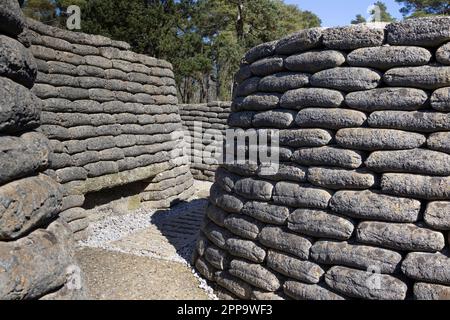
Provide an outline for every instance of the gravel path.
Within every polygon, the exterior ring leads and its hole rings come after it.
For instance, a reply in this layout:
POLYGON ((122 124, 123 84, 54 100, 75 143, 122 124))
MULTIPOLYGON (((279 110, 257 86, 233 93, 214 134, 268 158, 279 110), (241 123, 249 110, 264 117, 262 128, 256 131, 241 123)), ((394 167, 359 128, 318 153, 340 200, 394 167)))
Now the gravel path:
MULTIPOLYGON (((200 278, 190 263, 190 258, 194 248, 198 232, 204 215, 210 183, 196 181, 195 187, 197 192, 193 198, 170 209, 158 210, 139 209, 131 213, 113 212, 105 218, 94 222, 89 227, 90 235, 88 239, 79 243, 80 247, 78 254, 79 259, 87 278, 87 286, 93 299, 217 299, 212 290, 204 280, 200 278)), ((103 215, 107 209, 108 208, 93 209, 87 214, 96 214, 95 210, 102 210, 103 215)))

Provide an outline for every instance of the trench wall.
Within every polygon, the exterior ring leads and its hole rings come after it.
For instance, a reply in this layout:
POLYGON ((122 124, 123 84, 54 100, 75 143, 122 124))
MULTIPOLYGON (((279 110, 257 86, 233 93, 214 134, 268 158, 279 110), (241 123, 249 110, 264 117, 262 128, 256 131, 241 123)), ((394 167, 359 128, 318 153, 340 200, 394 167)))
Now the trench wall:
POLYGON ((74 217, 82 214, 66 190, 59 182, 45 173, 52 155, 49 139, 40 132, 40 121, 43 116, 43 102, 31 92, 37 75, 37 65, 30 49, 29 34, 26 21, 16 0, 3 0, 0 4, 0 184, 0 300, 39 299, 79 299, 85 297, 82 282, 82 274, 74 257, 74 240, 72 228, 67 222, 68 215, 74 217))
POLYGON ((246 54, 236 78, 237 86, 229 120, 230 127, 263 130, 279 130, 280 146, 280 167, 276 175, 264 175, 260 165, 250 163, 246 165, 228 163, 219 167, 210 194, 210 203, 194 257, 196 268, 206 278, 215 283, 222 297, 249 299, 450 299, 450 260, 449 251, 450 203, 450 17, 416 19, 387 25, 361 25, 339 28, 304 30, 277 41, 256 46, 246 54))
POLYGON ((190 161, 190 171, 197 180, 214 181, 214 175, 222 157, 223 143, 227 127, 228 129, 227 121, 230 111, 231 102, 211 102, 203 104, 183 104, 179 105, 180 113, 184 130, 185 130, 186 153, 189 157, 190 161))
POLYGON ((48 137, 53 151, 49 163, 49 173, 73 195, 84 196, 85 194, 138 182, 142 182, 138 200, 146 206, 158 208, 169 207, 172 203, 189 198, 193 192, 193 180, 189 168, 188 158, 181 153, 182 138, 176 132, 181 131, 181 121, 178 109, 174 76, 171 64, 166 61, 131 52, 128 44, 100 36, 72 32, 50 27, 29 19, 32 46, 31 50, 37 61, 38 73, 33 91, 43 102, 40 131, 48 137))

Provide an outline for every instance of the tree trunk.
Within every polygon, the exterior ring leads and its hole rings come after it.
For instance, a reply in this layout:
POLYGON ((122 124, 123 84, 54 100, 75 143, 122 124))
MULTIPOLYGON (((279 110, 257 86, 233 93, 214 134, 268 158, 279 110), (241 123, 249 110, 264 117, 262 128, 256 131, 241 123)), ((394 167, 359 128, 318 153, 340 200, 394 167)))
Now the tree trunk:
POLYGON ((219 100, 220 94, 220 89, 221 81, 220 76, 221 68, 220 64, 217 63, 215 73, 216 71, 215 80, 215 86, 216 93, 215 91, 216 99, 217 100, 219 100))
POLYGON ((245 0, 239 0, 237 4, 238 11, 238 15, 236 21, 236 29, 238 40, 241 41, 244 39, 244 15, 243 17, 244 6, 243 1, 245 0))
POLYGON ((210 101, 210 77, 208 73, 206 73, 204 77, 205 77, 206 87, 206 103, 209 103, 210 101))

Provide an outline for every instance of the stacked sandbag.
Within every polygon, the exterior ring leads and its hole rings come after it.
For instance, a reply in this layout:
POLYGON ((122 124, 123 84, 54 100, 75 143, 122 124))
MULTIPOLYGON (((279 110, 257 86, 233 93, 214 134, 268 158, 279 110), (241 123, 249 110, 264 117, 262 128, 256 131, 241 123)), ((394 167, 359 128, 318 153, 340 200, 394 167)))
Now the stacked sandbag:
POLYGON ((186 135, 187 151, 190 158, 190 162, 191 172, 195 179, 214 182, 214 175, 218 166, 222 161, 223 140, 226 135, 226 130, 228 127, 227 120, 230 113, 231 102, 211 102, 202 104, 185 104, 179 105, 182 122, 186 135))
MULTIPOLYGON (((70 194, 79 197, 86 194, 139 181, 148 181, 149 187, 141 194, 141 201, 153 205, 168 198, 185 198, 192 189, 193 180, 186 165, 187 161, 179 151, 182 147, 176 132, 181 131, 181 121, 177 105, 176 89, 172 66, 168 62, 129 51, 130 46, 126 43, 99 36, 72 32, 52 27, 30 20, 30 27, 33 31, 32 48, 39 70, 33 92, 44 101, 41 131, 49 138, 54 154, 50 160, 50 166, 56 179, 64 185, 70 194), (180 187, 166 189, 168 184, 174 184, 176 174, 186 175, 186 182, 180 187), (165 175, 169 170, 174 177, 165 175)), ((73 210, 66 215, 77 232, 82 232, 87 225, 80 210, 75 214, 73 210)))
POLYGON ((0 114, 0 300, 33 299, 75 299, 83 297, 81 273, 74 258, 74 241, 69 225, 57 219, 67 200, 63 186, 57 181, 43 173, 48 166, 51 155, 50 141, 43 134, 38 132, 42 114, 43 102, 29 90, 33 87, 37 72, 36 62, 29 48, 27 25, 17 0, 3 0, 0 4, 0 89, 1 93, 0 114))
POLYGON ((218 170, 210 194, 210 202, 194 258, 198 271, 221 287, 220 292, 243 299, 393 299, 450 299, 450 257, 449 252, 450 206, 450 17, 412 19, 375 28, 364 25, 339 28, 304 30, 275 42, 266 43, 252 49, 245 55, 241 68, 236 77, 238 84, 228 125, 237 128, 263 130, 279 130, 280 166, 277 173, 270 175, 262 170, 263 164, 224 164, 218 170))

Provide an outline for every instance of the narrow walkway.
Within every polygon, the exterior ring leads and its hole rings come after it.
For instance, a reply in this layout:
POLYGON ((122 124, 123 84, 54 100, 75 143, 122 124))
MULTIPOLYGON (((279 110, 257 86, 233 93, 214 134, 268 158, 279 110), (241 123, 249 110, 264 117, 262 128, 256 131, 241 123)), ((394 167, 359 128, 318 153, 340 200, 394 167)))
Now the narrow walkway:
POLYGON ((90 299, 178 299, 201 300, 214 298, 211 291, 202 280, 195 276, 189 263, 207 203, 207 196, 210 183, 196 182, 196 196, 188 202, 181 203, 169 210, 146 211, 141 209, 131 213, 121 212, 96 222, 90 227, 91 235, 89 239, 82 243, 77 255, 86 279, 85 285, 88 289, 90 299))

